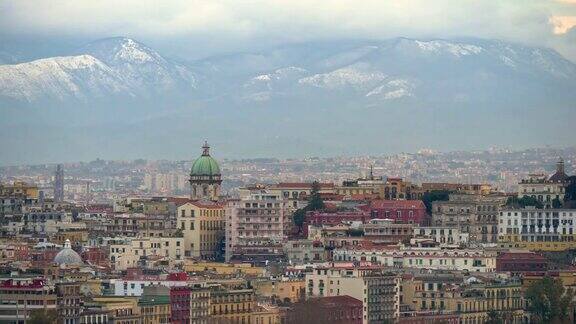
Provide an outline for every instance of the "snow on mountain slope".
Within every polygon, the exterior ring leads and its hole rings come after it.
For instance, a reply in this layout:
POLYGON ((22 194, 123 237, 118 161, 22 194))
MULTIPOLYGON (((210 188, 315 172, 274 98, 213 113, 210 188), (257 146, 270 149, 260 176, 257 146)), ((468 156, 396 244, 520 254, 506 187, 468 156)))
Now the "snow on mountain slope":
POLYGON ((166 59, 158 53, 145 45, 129 38, 121 37, 115 37, 95 41, 83 47, 77 51, 79 53, 92 55, 111 67, 130 80, 134 87, 138 87, 140 91, 160 90, 167 91, 175 89, 189 90, 196 88, 196 79, 193 73, 189 69, 182 65, 166 59))
POLYGON ((78 55, 80 56, 56 57, 37 60, 30 62, 12 65, 0 65, 0 96, 31 101, 46 97, 51 99, 62 100, 69 97, 81 99, 91 96, 101 97, 110 94, 126 93, 131 94, 121 75, 94 57, 87 55, 78 55))
POLYGON ((432 53, 440 55, 443 54, 448 54, 452 55, 456 57, 460 57, 470 55, 478 54, 482 52, 483 48, 475 45, 461 44, 440 40, 426 41, 420 41, 416 40, 411 43, 416 46, 424 52, 432 53))
POLYGON ((349 66, 351 67, 342 68, 328 73, 318 74, 298 80, 298 83, 331 90, 347 87, 359 90, 371 88, 380 82, 386 79, 387 75, 378 71, 370 71, 367 69, 360 66, 349 66))
POLYGON ((162 93, 178 93, 182 91, 193 90, 196 86, 196 79, 194 73, 185 66, 168 60, 144 45, 128 38, 111 38, 97 41, 89 44, 77 51, 75 56, 57 57, 47 58, 25 63, 9 65, 0 65, 0 97, 31 102, 45 99, 49 100, 62 101, 69 99, 78 99, 85 100, 105 98, 109 96, 117 96, 129 98, 140 96, 145 98, 162 93))
MULTIPOLYGON (((569 85, 569 80, 576 82, 576 65, 565 59, 553 50, 532 47, 494 40, 423 40, 399 38, 376 43, 370 42, 353 46, 336 45, 332 51, 328 50, 326 45, 320 46, 324 55, 317 55, 316 61, 307 60, 305 68, 307 74, 298 79, 287 77, 280 74, 257 74, 244 84, 243 97, 251 98, 250 94, 246 94, 246 89, 254 89, 260 99, 263 91, 269 90, 269 97, 274 93, 313 96, 316 91, 335 91, 340 96, 349 97, 352 101, 365 99, 377 101, 412 97, 426 100, 437 98, 471 98, 472 102, 477 99, 482 101, 491 100, 498 93, 503 96, 507 94, 506 87, 528 91, 538 91, 539 87, 546 88, 569 85), (307 87, 310 91, 301 91, 307 87), (262 87, 254 87, 255 83, 262 87)), ((306 56, 293 49, 289 52, 298 57, 306 56)), ((291 69, 299 68, 304 70, 304 66, 290 65, 291 69)), ((310 50, 313 46, 301 46, 306 50, 310 50)), ((260 58, 268 57, 266 53, 261 53, 260 58)))
POLYGON ((372 90, 366 94, 366 97, 379 97, 386 100, 403 98, 404 97, 410 97, 414 96, 413 91, 415 87, 414 83, 408 80, 400 79, 392 79, 377 87, 372 90))
POLYGON ((133 40, 133 39, 122 37, 113 37, 99 40, 92 42, 77 50, 78 53, 82 53, 89 54, 97 58, 111 66, 123 64, 141 64, 150 63, 158 65, 169 65, 168 61, 161 56, 156 52, 143 44, 133 40))
POLYGON ((290 66, 291 67, 281 68, 273 71, 269 73, 263 74, 258 75, 252 78, 242 85, 247 89, 263 89, 272 90, 276 86, 280 85, 284 83, 291 82, 300 78, 310 73, 306 69, 290 66))

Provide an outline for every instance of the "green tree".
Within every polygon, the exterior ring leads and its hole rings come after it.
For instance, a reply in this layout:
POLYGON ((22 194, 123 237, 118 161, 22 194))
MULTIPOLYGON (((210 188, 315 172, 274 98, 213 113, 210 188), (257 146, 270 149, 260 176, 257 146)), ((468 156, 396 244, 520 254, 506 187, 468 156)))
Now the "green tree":
POLYGON ((503 324, 504 322, 502 316, 496 311, 492 309, 488 311, 487 315, 487 319, 485 322, 485 324, 503 324))
POLYGON ((568 183, 565 189, 565 193, 564 200, 570 206, 576 206, 576 176, 570 176, 568 179, 568 183))
POLYGON ((349 236, 354 237, 359 237, 364 235, 364 231, 362 229, 354 228, 350 228, 346 230, 346 234, 349 236))
POLYGON ((320 185, 318 181, 314 181, 312 185, 311 193, 310 198, 308 202, 307 209, 307 211, 311 211, 322 210, 326 207, 325 206, 320 194, 320 185))
POLYGON ((528 303, 528 310, 534 317, 537 323, 569 323, 570 319, 569 312, 571 309, 574 292, 570 289, 565 289, 560 279, 553 279, 549 277, 544 278, 531 284, 525 292, 525 298, 528 303))
POLYGON ((507 201, 506 205, 510 207, 521 208, 523 208, 527 206, 533 206, 539 209, 543 209, 543 205, 542 202, 541 202, 535 198, 529 196, 525 196, 521 198, 519 198, 516 196, 512 196, 507 199, 507 201))
POLYGON ((58 323, 58 315, 56 311, 57 310, 47 310, 40 309, 36 310, 33 310, 30 314, 29 318, 27 321, 28 324, 54 324, 58 323))
POLYGON ((562 202, 557 198, 556 198, 552 200, 552 208, 557 209, 562 208, 562 202))
POLYGON ((430 215, 432 212, 432 203, 435 201, 445 201, 449 200, 449 194, 452 192, 445 190, 434 190, 436 191, 432 191, 424 193, 422 200, 425 205, 428 214, 430 215))
POLYGON ((306 214, 306 210, 304 208, 296 210, 293 214, 293 220, 294 224, 300 228, 302 227, 305 219, 306 214))
POLYGON ((307 211, 313 211, 322 210, 326 208, 320 194, 320 185, 318 181, 314 181, 312 185, 311 193, 308 202, 307 206, 299 209, 294 212, 292 216, 294 224, 298 227, 300 232, 302 231, 302 227, 304 223, 307 211))

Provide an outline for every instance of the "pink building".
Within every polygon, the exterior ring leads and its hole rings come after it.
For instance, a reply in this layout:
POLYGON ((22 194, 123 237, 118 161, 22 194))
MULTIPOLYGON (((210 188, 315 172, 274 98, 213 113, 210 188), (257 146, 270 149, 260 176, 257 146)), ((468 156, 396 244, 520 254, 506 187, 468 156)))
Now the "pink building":
POLYGON ((398 223, 404 223, 426 225, 428 221, 428 217, 426 212, 426 208, 424 204, 421 200, 374 200, 368 205, 363 207, 362 209, 370 212, 371 218, 386 219, 391 219, 398 223))

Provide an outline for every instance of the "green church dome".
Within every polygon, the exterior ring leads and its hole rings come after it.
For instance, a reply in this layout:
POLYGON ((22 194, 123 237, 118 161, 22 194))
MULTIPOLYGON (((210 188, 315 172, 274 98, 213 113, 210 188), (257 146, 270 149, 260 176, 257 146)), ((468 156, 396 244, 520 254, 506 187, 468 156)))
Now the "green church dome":
POLYGON ((216 160, 210 156, 209 151, 209 147, 206 142, 203 147, 203 152, 201 156, 195 160, 192 166, 190 175, 193 177, 200 176, 220 176, 221 174, 219 166, 216 160))

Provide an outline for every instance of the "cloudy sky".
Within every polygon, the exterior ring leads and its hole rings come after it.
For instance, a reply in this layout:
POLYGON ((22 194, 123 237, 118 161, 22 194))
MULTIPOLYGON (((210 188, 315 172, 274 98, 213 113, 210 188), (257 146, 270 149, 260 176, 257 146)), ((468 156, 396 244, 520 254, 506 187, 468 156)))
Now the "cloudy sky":
POLYGON ((60 48, 72 47, 98 38, 114 36, 129 36, 153 46, 170 55, 192 58, 239 50, 253 50, 288 42, 357 38, 366 39, 382 39, 394 37, 437 38, 468 37, 495 38, 554 48, 571 60, 576 61, 576 0, 500 0, 496 1, 430 0, 231 0, 48 0, 0 0, 0 45, 0 50, 30 53, 36 51, 38 55, 55 52, 60 48))

